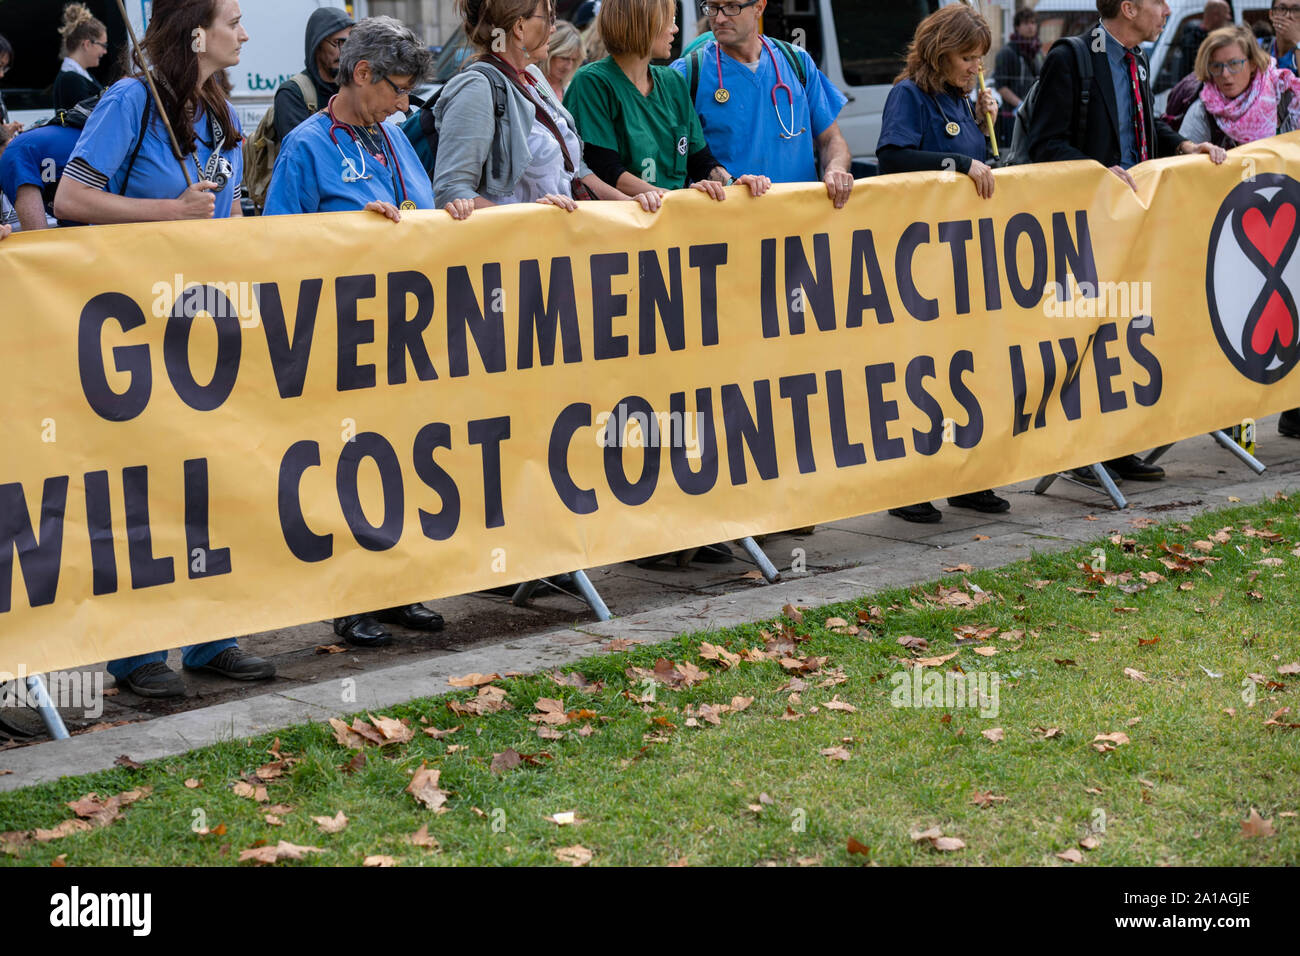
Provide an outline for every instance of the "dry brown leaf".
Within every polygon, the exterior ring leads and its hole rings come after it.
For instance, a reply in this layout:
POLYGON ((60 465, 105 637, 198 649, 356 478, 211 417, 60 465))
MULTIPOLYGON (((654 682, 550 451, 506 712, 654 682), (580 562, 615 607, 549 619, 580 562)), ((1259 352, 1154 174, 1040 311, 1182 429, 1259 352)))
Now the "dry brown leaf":
POLYGON ((347 651, 345 646, 334 644, 328 645, 317 645, 314 652, 318 655, 323 655, 341 653, 347 651))
POLYGON ((421 767, 416 770, 410 783, 406 789, 417 801, 436 813, 444 813, 447 809, 444 805, 449 795, 438 787, 440 770, 427 768, 426 764, 422 762, 421 767))
POLYGON ((495 753, 490 765, 490 771, 495 774, 500 774, 508 771, 519 765, 522 761, 521 755, 512 748, 507 748, 504 752, 495 753))
POLYGON ((1078 849, 1072 848, 1055 854, 1056 857, 1070 863, 1081 863, 1083 859, 1082 855, 1078 849))
POLYGON ((1005 735, 1002 728, 994 728, 980 732, 982 736, 994 743, 1002 741, 1005 735))
POLYGON ((1062 730, 1057 727, 1042 727, 1040 726, 1033 729, 1042 735, 1043 739, 1052 739, 1062 735, 1062 730))
POLYGON ((428 824, 423 824, 420 829, 406 838, 408 842, 415 846, 432 849, 440 849, 440 843, 428 833, 428 824))
POLYGON ((1147 682, 1148 680, 1147 676, 1142 672, 1134 668, 1129 667, 1125 667, 1123 671, 1124 675, 1138 682, 1147 682))
POLYGON ((850 836, 847 841, 847 852, 851 855, 859 855, 868 856, 871 848, 850 836))
POLYGON ((336 742, 345 747, 352 749, 363 749, 366 745, 365 739, 350 729, 347 724, 337 718, 330 718, 328 722, 334 732, 336 742))
POLYGON ((201 786, 200 780, 194 778, 187 778, 184 782, 184 786, 189 789, 195 789, 201 786))
POLYGON ((562 740, 565 736, 564 732, 545 725, 541 725, 536 728, 537 735, 542 739, 547 740, 562 740))
POLYGON ((1008 798, 1004 796, 995 795, 990 791, 982 791, 975 789, 972 795, 972 801, 977 807, 986 808, 990 806, 995 802, 1005 802, 1008 798))
POLYGON ((848 750, 842 747, 831 747, 820 750, 819 754, 833 760, 846 761, 850 760, 852 755, 848 750))
POLYGON ((269 825, 274 826, 283 826, 283 820, 275 814, 268 813, 264 815, 265 822, 269 825))
POLYGON ((502 678, 499 673, 484 674, 473 672, 465 675, 450 677, 447 682, 451 686, 460 688, 467 687, 476 687, 488 684, 502 678))
POLYGON ((921 658, 911 661, 913 665, 919 667, 937 667, 958 656, 958 650, 945 655, 934 657, 921 658))
POLYGON ((269 797, 265 786, 259 785, 255 786, 245 781, 237 781, 232 785, 232 789, 235 795, 244 798, 252 799, 258 802, 264 803, 269 801, 269 797))
POLYGON ((942 570, 945 573, 969 573, 973 571, 973 567, 969 564, 965 563, 961 563, 956 565, 943 567, 942 570))
POLYGON ((1241 823, 1241 837, 1248 838, 1267 837, 1277 835, 1273 824, 1272 818, 1266 819, 1261 818, 1256 809, 1252 807, 1248 818, 1241 823))
POLYGON ((782 609, 782 614, 796 624, 803 624, 803 616, 802 611, 791 604, 785 604, 782 609))
POLYGON ((1281 676, 1293 676, 1300 675, 1300 661, 1297 661, 1279 666, 1276 672, 1281 676))
POLYGON ((976 654, 988 657, 996 655, 998 652, 998 648, 991 646, 979 646, 972 649, 976 654))
POLYGON ((113 765, 133 770, 137 770, 142 769, 142 765, 131 758, 126 754, 118 755, 113 765))
POLYGON ((570 864, 575 867, 582 866, 591 861, 593 855, 591 851, 580 845, 575 845, 555 850, 555 856, 561 862, 570 864))
POLYGON ((634 645, 645 643, 638 639, 614 638, 601 646, 600 650, 606 652, 620 652, 625 651, 634 645))
POLYGON ((1085 850, 1091 851, 1097 848, 1101 844, 1097 837, 1090 835, 1079 840, 1079 846, 1085 850))
POLYGON ((316 847, 296 845, 283 840, 274 845, 267 845, 242 851, 239 857, 239 863, 250 860, 259 864, 273 864, 282 860, 303 860, 307 853, 321 853, 326 851, 316 847))
POLYGON ((910 650, 928 650, 929 644, 925 638, 917 637, 910 635, 904 635, 897 638, 897 643, 910 650))
POLYGON ((396 867, 397 863, 394 857, 386 855, 369 855, 364 858, 363 867, 380 867, 384 868, 391 867, 396 867))
POLYGON ((857 709, 854 705, 839 700, 837 694, 832 700, 821 705, 828 710, 841 711, 851 713, 856 713, 857 709))
POLYGON ((311 819, 324 833, 331 834, 340 832, 345 829, 348 823, 348 819, 342 811, 338 811, 334 817, 322 816, 312 816, 311 819))
POLYGON ((463 725, 458 725, 453 727, 445 729, 441 729, 434 727, 427 727, 422 730, 425 734, 435 739, 442 739, 459 731, 463 725))

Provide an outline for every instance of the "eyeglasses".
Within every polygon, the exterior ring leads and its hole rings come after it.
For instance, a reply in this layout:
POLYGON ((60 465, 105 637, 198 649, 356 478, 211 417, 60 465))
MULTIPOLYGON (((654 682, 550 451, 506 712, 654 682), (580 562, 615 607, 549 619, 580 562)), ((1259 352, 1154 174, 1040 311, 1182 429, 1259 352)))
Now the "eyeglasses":
POLYGON ((720 12, 731 18, 738 16, 743 10, 756 4, 759 0, 748 0, 748 2, 740 3, 724 3, 720 4, 705 2, 701 4, 700 9, 704 16, 711 19, 716 17, 720 12))
POLYGON ((550 25, 553 26, 557 23, 557 17, 553 12, 548 14, 532 14, 524 19, 540 18, 548 20, 550 25))
POLYGON ((1283 18, 1291 18, 1300 15, 1300 6, 1294 5, 1279 5, 1272 7, 1270 12, 1272 15, 1283 18))
POLYGON ((332 46, 337 50, 341 50, 347 42, 347 38, 328 39, 324 42, 332 46))
POLYGON ((97 40, 93 40, 92 43, 96 46, 102 47, 106 52, 108 49, 108 44, 104 41, 97 40))
POLYGON ((407 88, 399 87, 390 79, 387 76, 381 77, 392 89, 398 97, 410 97, 415 91, 415 87, 407 88))
POLYGON ((1220 75, 1225 72, 1231 75, 1235 75, 1241 72, 1247 60, 1243 58, 1238 58, 1227 61, 1211 62, 1208 65, 1209 72, 1214 75, 1220 75))

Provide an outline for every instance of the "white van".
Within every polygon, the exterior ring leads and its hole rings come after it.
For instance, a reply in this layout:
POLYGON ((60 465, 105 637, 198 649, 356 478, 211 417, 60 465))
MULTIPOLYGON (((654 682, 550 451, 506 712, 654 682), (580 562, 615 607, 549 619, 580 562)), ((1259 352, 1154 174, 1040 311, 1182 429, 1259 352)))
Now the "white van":
MULTIPOLYGON (((227 72, 233 86, 232 99, 244 131, 251 133, 266 112, 280 83, 304 68, 304 34, 308 17, 319 7, 353 8, 354 19, 366 17, 366 0, 355 0, 350 4, 342 0, 246 0, 241 4, 242 22, 251 40, 242 48, 240 64, 227 72)), ((10 22, 4 15, 6 5, 0 2, 0 32, 12 42, 20 58, 26 50, 42 50, 57 44, 58 4, 50 4, 52 19, 48 22, 32 20, 10 22)), ((13 119, 28 125, 50 117, 54 111, 46 91, 30 89, 9 90, 3 91, 13 119)), ((127 13, 137 36, 142 37, 151 12, 151 0, 126 0, 127 13)), ((119 13, 105 20, 110 40, 110 55, 116 56, 128 40, 119 13)), ((51 55, 49 69, 51 82, 58 67, 58 60, 51 55)))
MULTIPOLYGON (((829 79, 849 98, 838 121, 854 157, 855 176, 869 175, 876 171, 875 151, 880 132, 883 107, 894 80, 903 67, 905 53, 919 23, 930 14, 956 0, 769 0, 763 23, 764 33, 786 39, 806 49, 829 79)), ((1011 28, 1015 0, 984 0, 978 5, 989 19, 995 37, 988 64, 1011 28)), ((696 33, 692 17, 680 18, 684 46, 696 33)))

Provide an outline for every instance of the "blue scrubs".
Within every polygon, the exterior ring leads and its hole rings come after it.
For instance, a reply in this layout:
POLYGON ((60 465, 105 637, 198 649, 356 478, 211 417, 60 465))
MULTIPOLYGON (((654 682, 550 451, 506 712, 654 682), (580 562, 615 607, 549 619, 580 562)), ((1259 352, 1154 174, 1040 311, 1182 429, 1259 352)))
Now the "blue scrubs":
POLYGON ((882 117, 882 127, 877 149, 888 146, 936 152, 954 153, 985 161, 988 155, 988 141, 975 120, 963 94, 952 90, 934 95, 925 93, 910 79, 904 79, 895 85, 888 94, 882 117), (956 136, 947 135, 946 125, 955 121, 960 129, 956 136))
MULTIPOLYGON (((695 108, 711 153, 734 176, 753 174, 768 176, 773 182, 817 182, 816 138, 834 123, 847 100, 801 48, 795 48, 808 79, 806 90, 784 54, 769 40, 762 51, 756 72, 721 51, 715 40, 702 46, 695 108), (723 85, 731 95, 725 105, 717 102, 719 56, 721 64, 723 85), (778 80, 778 70, 780 79, 790 88, 793 98, 793 109, 783 89, 777 92, 775 108, 771 97, 778 80), (783 138, 782 122, 791 133, 804 132, 789 139, 783 138)), ((689 79, 686 59, 677 59, 671 66, 689 79)))
POLYGON ((0 157, 0 189, 12 204, 16 202, 18 189, 25 185, 33 185, 41 189, 47 208, 53 199, 54 191, 82 131, 51 124, 19 134, 8 146, 0 157))
MULTIPOLYGON (((140 125, 149 91, 142 81, 128 77, 117 82, 104 93, 90 117, 69 161, 70 175, 78 181, 119 194, 140 132, 140 125)), ((175 199, 187 189, 184 170, 172 151, 168 134, 155 106, 150 105, 149 126, 131 172, 124 196, 151 199, 175 199)), ((213 170, 228 179, 223 188, 215 193, 215 218, 230 217, 232 205, 242 192, 243 158, 239 144, 214 155, 213 130, 205 110, 195 117, 196 151, 183 159, 191 179, 197 181, 213 170)), ((217 123, 234 123, 237 133, 240 129, 237 117, 231 109, 217 123)))
POLYGON ((327 112, 314 115, 294 129, 284 141, 275 164, 263 215, 293 214, 358 210, 373 201, 388 201, 400 207, 404 201, 414 202, 418 209, 436 209, 430 179, 409 141, 400 129, 386 124, 376 139, 383 149, 386 164, 354 140, 349 129, 341 125, 333 128, 337 146, 330 136, 331 121, 327 112), (354 181, 344 181, 345 174, 354 181))

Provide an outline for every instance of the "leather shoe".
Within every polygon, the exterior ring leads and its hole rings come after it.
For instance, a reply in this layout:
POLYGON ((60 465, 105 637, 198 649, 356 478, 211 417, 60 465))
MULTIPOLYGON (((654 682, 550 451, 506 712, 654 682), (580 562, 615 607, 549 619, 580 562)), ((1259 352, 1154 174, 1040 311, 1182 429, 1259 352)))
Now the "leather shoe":
POLYGON ((377 621, 394 624, 414 630, 429 631, 441 631, 444 626, 444 619, 440 614, 419 603, 408 604, 375 612, 371 615, 377 621))
POLYGON ((237 647, 231 647, 222 651, 206 664, 195 667, 184 665, 187 670, 213 673, 235 680, 247 681, 269 678, 275 676, 275 667, 271 662, 246 652, 237 647))
POLYGON ((362 614, 342 617, 334 619, 333 626, 336 635, 345 639, 348 644, 359 647, 380 647, 392 643, 392 636, 383 626, 370 615, 362 614))
POLYGON ((1281 413, 1278 420, 1278 432, 1283 436, 1293 438, 1300 438, 1300 408, 1287 410, 1281 413))
POLYGON ((1003 513, 1009 511, 1011 506, 1009 501, 996 495, 991 489, 979 492, 950 497, 946 500, 950 506, 972 509, 984 513, 1003 513))
POLYGON ((1122 457, 1106 461, 1105 465, 1126 480, 1149 481, 1156 481, 1165 479, 1165 470, 1157 465, 1148 465, 1135 455, 1127 455, 1122 457))
POLYGON ((904 507, 888 509, 889 514, 907 521, 915 523, 935 523, 941 521, 942 513, 929 502, 923 502, 918 504, 904 507))

